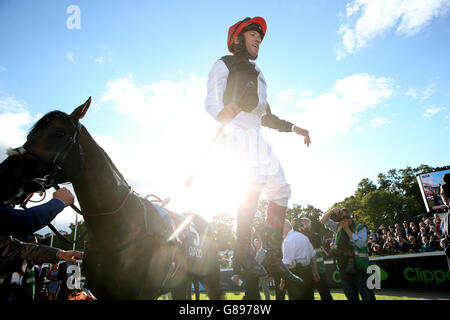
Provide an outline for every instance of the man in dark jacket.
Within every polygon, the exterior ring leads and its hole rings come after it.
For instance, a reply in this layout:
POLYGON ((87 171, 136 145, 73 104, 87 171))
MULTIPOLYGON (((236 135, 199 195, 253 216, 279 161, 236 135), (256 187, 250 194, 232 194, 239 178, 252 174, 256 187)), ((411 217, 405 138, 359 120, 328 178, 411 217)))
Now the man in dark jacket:
POLYGON ((10 236, 0 236, 0 258, 15 257, 22 259, 31 260, 37 263, 57 263, 60 259, 74 263, 78 263, 74 258, 80 259, 84 256, 81 252, 69 250, 69 251, 62 250, 57 248, 49 247, 32 243, 24 243, 10 236))
POLYGON ((0 235, 18 235, 31 234, 43 228, 55 218, 66 206, 71 205, 74 201, 74 197, 69 190, 65 188, 62 188, 54 192, 53 199, 44 204, 22 210, 15 209, 8 207, 0 207, 0 235))
POLYGON ((25 243, 15 238, 23 239, 46 226, 49 223, 67 206, 74 202, 74 197, 68 189, 63 188, 54 192, 52 200, 42 205, 23 210, 18 210, 8 207, 0 207, 0 266, 1 264, 0 276, 4 277, 11 272, 11 268, 16 265, 22 265, 22 260, 30 260, 38 263, 45 262, 57 263, 59 259, 75 261, 74 257, 81 258, 82 253, 74 251, 62 251, 57 249, 44 246, 40 246, 35 243, 25 243))

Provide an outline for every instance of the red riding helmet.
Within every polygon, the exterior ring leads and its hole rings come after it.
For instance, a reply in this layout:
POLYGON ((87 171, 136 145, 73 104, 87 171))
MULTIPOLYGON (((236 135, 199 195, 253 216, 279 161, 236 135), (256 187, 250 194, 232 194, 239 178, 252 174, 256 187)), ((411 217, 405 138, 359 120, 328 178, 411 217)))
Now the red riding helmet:
POLYGON ((232 47, 235 38, 237 38, 245 28, 251 25, 252 28, 244 31, 253 30, 257 30, 260 34, 262 40, 266 32, 267 27, 266 22, 262 17, 258 17, 250 18, 248 17, 236 23, 229 28, 227 41, 228 49, 233 55, 235 52, 232 47))

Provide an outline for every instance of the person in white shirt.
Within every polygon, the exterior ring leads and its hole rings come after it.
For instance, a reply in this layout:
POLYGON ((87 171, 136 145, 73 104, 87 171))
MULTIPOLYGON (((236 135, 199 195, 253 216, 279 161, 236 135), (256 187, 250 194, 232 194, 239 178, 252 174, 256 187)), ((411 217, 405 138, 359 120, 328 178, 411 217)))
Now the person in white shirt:
POLYGON ((232 55, 227 55, 216 61, 211 70, 208 77, 205 105, 207 111, 216 121, 221 122, 220 141, 227 147, 231 153, 239 156, 246 167, 249 177, 246 197, 239 206, 237 218, 237 242, 235 254, 235 262, 241 265, 246 271, 261 277, 265 272, 255 260, 250 249, 251 240, 249 235, 260 194, 264 188, 269 200, 264 241, 267 251, 263 265, 269 274, 283 272, 285 276, 299 282, 303 281, 287 270, 281 261, 281 248, 283 224, 289 199, 291 194, 290 186, 287 182, 282 168, 276 156, 261 134, 261 127, 265 126, 283 132, 293 132, 304 137, 304 142, 308 147, 311 142, 308 131, 289 122, 280 119, 272 113, 267 101, 266 82, 261 71, 253 61, 257 59, 260 46, 266 32, 266 21, 260 17, 242 19, 229 28, 227 43, 228 48, 232 55))
POLYGON ((294 230, 288 220, 285 220, 283 234, 284 240, 282 244, 283 262, 292 272, 304 280, 303 284, 296 283, 287 278, 285 280, 288 293, 290 300, 314 300, 314 296, 313 281, 317 283, 320 279, 317 269, 316 259, 315 257, 316 253, 309 239, 303 234, 294 230))

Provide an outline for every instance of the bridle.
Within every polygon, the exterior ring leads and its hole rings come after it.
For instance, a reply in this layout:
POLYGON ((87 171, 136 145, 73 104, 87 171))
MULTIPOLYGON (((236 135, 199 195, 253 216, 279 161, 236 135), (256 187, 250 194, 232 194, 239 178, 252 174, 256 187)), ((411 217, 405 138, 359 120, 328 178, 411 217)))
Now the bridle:
MULTIPOLYGON (((56 153, 51 161, 49 173, 42 178, 37 178, 31 179, 37 183, 43 188, 47 189, 56 185, 56 178, 63 168, 68 155, 74 146, 78 145, 80 149, 81 164, 83 164, 83 158, 84 158, 81 146, 79 143, 79 136, 81 129, 81 123, 74 124, 72 120, 69 119, 70 123, 75 130, 73 134, 66 142, 62 149, 56 153)), ((24 147, 24 152, 30 154, 38 159, 48 168, 49 166, 46 161, 37 154, 28 150, 24 147)))

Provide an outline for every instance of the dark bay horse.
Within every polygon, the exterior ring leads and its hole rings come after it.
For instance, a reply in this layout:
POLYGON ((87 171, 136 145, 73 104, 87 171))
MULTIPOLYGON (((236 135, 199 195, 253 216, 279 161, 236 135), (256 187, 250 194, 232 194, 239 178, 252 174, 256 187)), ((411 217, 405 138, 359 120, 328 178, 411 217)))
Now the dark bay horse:
POLYGON ((184 299, 191 286, 191 277, 195 276, 201 280, 211 299, 221 299, 220 274, 216 248, 212 233, 204 219, 196 215, 190 215, 186 218, 180 217, 181 232, 170 241, 166 241, 173 230, 174 220, 160 213, 154 205, 134 192, 103 149, 97 144, 80 121, 85 115, 91 102, 91 98, 77 108, 69 115, 59 111, 50 112, 40 119, 31 130, 24 145, 9 153, 9 157, 0 164, 0 201, 4 204, 19 203, 30 193, 39 191, 43 185, 47 188, 58 183, 72 182, 88 231, 89 244, 86 250, 83 265, 88 287, 97 298, 104 299, 154 299, 164 293, 171 291, 174 299, 184 299))

